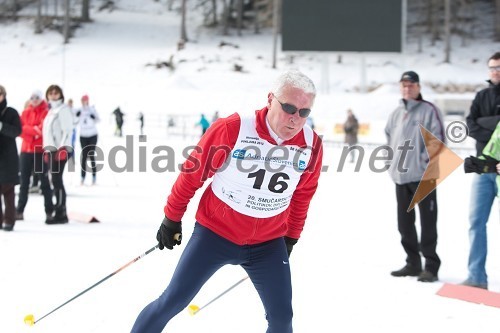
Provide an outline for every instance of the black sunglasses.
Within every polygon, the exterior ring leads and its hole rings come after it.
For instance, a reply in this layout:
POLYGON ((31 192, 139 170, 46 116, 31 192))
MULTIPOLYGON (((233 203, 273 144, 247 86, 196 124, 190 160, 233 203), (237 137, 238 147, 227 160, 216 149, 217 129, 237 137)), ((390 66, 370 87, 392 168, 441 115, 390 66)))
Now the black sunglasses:
POLYGON ((288 114, 294 115, 298 110, 300 118, 307 118, 311 112, 311 109, 306 108, 302 109, 299 109, 295 106, 291 104, 285 103, 283 103, 277 99, 277 98, 273 93, 273 97, 281 104, 282 110, 288 114))

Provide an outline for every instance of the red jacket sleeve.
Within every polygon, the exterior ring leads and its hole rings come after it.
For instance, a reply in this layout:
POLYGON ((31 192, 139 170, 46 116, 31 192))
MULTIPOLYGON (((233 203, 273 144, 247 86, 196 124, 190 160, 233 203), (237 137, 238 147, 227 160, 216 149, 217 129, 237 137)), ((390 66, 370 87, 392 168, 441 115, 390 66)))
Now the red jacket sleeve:
POLYGON ((316 191, 318 184, 319 177, 321 172, 323 152, 322 140, 316 133, 315 135, 312 149, 313 151, 310 162, 303 174, 292 197, 289 209, 289 214, 287 222, 288 229, 287 236, 295 239, 299 239, 304 226, 311 199, 316 191))
POLYGON ((38 137, 42 135, 42 130, 41 132, 40 128, 32 125, 23 125, 22 130, 23 135, 27 136, 26 135, 34 137, 38 137))
POLYGON ((27 136, 34 137, 38 137, 42 136, 42 123, 34 125, 30 122, 29 117, 30 113, 31 113, 35 112, 33 108, 30 106, 22 112, 21 116, 22 132, 22 136, 26 138, 27 136))
POLYGON ((226 118, 222 118, 211 125, 198 143, 182 166, 182 170, 173 186, 164 209, 165 216, 174 221, 181 221, 189 202, 199 188, 202 187, 206 180, 214 175, 215 171, 221 167, 234 146, 239 133, 240 121, 239 115, 234 114, 226 118))

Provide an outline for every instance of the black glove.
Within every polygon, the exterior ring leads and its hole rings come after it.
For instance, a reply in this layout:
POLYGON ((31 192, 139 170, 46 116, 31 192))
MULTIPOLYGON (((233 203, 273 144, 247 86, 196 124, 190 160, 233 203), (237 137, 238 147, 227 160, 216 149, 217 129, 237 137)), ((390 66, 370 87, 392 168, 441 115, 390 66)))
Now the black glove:
POLYGON ((293 249, 293 247, 298 241, 298 239, 296 239, 285 236, 284 238, 287 249, 288 257, 290 257, 290 255, 293 249))
POLYGON ((96 116, 95 118, 95 115, 91 114, 90 117, 95 120, 96 116))
POLYGON ((499 162, 492 158, 488 156, 484 156, 486 159, 482 159, 472 156, 465 158, 464 163, 464 167, 465 173, 470 173, 474 172, 479 174, 488 173, 497 173, 496 166, 499 162))
POLYGON ((77 117, 80 117, 81 113, 81 111, 78 111, 76 114, 77 117))
POLYGON ((182 229, 181 222, 175 222, 165 217, 163 220, 161 225, 157 233, 157 239, 159 243, 158 246, 161 251, 165 248, 172 250, 174 245, 181 245, 182 235, 182 229))

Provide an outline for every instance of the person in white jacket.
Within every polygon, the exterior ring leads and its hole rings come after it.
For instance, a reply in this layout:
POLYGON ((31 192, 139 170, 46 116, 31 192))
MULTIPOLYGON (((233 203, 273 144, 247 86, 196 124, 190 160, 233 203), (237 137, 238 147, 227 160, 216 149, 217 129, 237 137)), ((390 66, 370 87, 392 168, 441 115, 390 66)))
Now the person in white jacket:
POLYGON ((95 152, 98 136, 98 131, 96 125, 100 120, 99 116, 94 106, 89 105, 89 95, 84 95, 81 99, 82 106, 76 113, 79 131, 80 143, 82 148, 81 155, 81 185, 83 185, 85 180, 86 174, 87 159, 90 159, 92 172, 92 185, 95 185, 96 181, 96 172, 97 170, 95 160, 95 152))
POLYGON ((45 157, 49 164, 54 195, 56 196, 55 214, 51 219, 47 217, 46 224, 60 224, 68 222, 66 210, 66 194, 63 182, 63 172, 70 152, 72 152, 71 139, 73 127, 73 115, 71 110, 68 105, 64 103, 64 97, 62 89, 57 85, 50 85, 46 91, 46 98, 50 106, 49 111, 43 123, 43 145, 45 153, 45 157))

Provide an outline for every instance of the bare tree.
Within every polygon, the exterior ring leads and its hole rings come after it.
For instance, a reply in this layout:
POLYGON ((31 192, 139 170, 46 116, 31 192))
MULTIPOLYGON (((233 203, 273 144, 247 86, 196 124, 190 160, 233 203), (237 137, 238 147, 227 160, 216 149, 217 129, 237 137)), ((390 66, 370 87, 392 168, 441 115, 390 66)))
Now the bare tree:
POLYGON ((38 0, 37 7, 37 15, 35 21, 35 34, 39 34, 42 33, 42 0, 38 0))
POLYGON ((186 22, 187 0, 182 0, 181 7, 181 25, 180 40, 186 42, 188 41, 186 25, 186 22))
POLYGON ((241 36, 241 32, 243 24, 243 0, 237 0, 237 32, 238 36, 241 36))
POLYGON ((255 12, 254 25, 254 31, 256 34, 260 33, 260 13, 262 9, 261 1, 257 0, 254 3, 255 9, 254 7, 255 12))
POLYGON ((471 29, 473 20, 473 16, 472 9, 468 0, 460 0, 458 6, 457 10, 456 19, 457 23, 455 31, 458 33, 461 38, 461 46, 466 46, 467 42, 467 39, 471 37, 471 33, 472 33, 471 29))
POLYGON ((494 24, 495 30, 494 28, 495 34, 495 39, 496 41, 500 41, 500 0, 495 0, 495 20, 494 24))
POLYGON ((65 0, 65 10, 64 21, 63 30, 64 42, 65 44, 69 43, 70 33, 70 0, 65 0))
POLYGON ((280 4, 280 0, 274 0, 273 7, 273 57, 272 68, 276 70, 277 54, 278 36, 281 30, 280 28, 280 24, 281 20, 280 15, 281 9, 280 4))
POLYGON ((167 5, 168 11, 172 11, 173 7, 174 0, 168 0, 168 4, 167 5))
POLYGON ((436 41, 440 39, 440 33, 439 35, 440 27, 439 21, 440 7, 440 1, 442 0, 430 0, 429 11, 428 11, 430 16, 429 19, 431 38, 431 45, 434 46, 436 42, 436 41))
POLYGON ((427 19, 426 21, 427 31, 425 32, 430 33, 432 30, 432 1, 434 0, 427 0, 426 3, 425 7, 427 11, 427 19))
POLYGON ((444 62, 446 63, 450 63, 451 41, 450 43, 451 35, 450 30, 451 10, 451 6, 450 1, 452 0, 444 0, 445 14, 445 23, 444 27, 445 35, 445 58, 444 62))
POLYGON ((223 5, 222 22, 222 35, 227 36, 229 33, 229 21, 230 9, 228 3, 225 1, 227 0, 222 0, 223 5))
POLYGON ((81 20, 84 22, 90 22, 90 15, 89 4, 89 0, 82 0, 81 13, 81 20))
POLYGON ((9 1, 6 1, 7 4, 2 4, 3 6, 0 5, 0 7, 4 7, 1 9, 5 10, 5 12, 0 14, 1 15, 3 14, 7 16, 11 16, 12 18, 16 19, 17 16, 18 6, 17 0, 11 0, 10 3, 11 1, 10 7, 8 4, 9 1), (11 12, 11 15, 8 14, 8 12, 11 12))
POLYGON ((254 0, 253 4, 255 15, 254 30, 256 34, 260 33, 260 28, 265 26, 272 27, 272 14, 273 0, 254 0), (271 18, 271 23, 270 21, 271 18))
POLYGON ((203 12, 203 25, 209 27, 213 27, 217 26, 218 22, 217 13, 217 0, 199 0, 197 5, 195 9, 198 8, 202 8, 203 12))
POLYGON ((212 25, 215 26, 216 26, 218 22, 217 19, 217 0, 212 0, 212 25))

